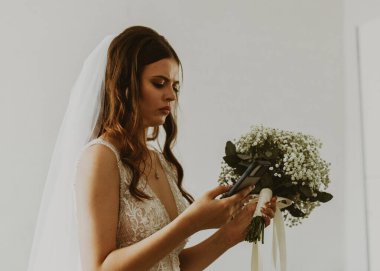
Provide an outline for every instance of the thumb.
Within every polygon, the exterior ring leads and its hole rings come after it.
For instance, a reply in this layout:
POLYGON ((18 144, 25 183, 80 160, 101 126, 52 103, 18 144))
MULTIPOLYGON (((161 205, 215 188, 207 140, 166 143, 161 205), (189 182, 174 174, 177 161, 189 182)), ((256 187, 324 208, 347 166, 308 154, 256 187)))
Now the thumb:
POLYGON ((230 185, 218 185, 218 186, 208 191, 207 190, 206 196, 212 199, 216 198, 219 195, 228 191, 231 187, 230 185))

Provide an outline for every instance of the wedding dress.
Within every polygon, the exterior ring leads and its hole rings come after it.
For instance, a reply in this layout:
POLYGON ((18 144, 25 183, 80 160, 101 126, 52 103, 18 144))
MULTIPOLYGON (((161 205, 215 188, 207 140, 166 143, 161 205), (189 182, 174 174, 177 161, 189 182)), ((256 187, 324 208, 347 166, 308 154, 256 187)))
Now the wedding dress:
MULTIPOLYGON (((106 146, 112 150, 116 156, 120 175, 119 217, 117 231, 117 248, 125 247, 145 239, 171 222, 168 214, 164 206, 147 183, 144 177, 141 177, 137 187, 153 198, 150 200, 139 201, 131 195, 128 189, 131 179, 131 173, 130 169, 122 164, 118 151, 111 143, 101 138, 97 138, 89 142, 83 149, 87 148, 95 144, 101 144, 106 146)), ((182 195, 176 183, 177 177, 175 167, 166 161, 162 153, 155 150, 158 154, 159 159, 164 170, 176 203, 178 214, 182 213, 188 206, 189 204, 182 195)), ((159 262, 149 269, 149 271, 180 271, 179 254, 187 243, 187 239, 159 262)))

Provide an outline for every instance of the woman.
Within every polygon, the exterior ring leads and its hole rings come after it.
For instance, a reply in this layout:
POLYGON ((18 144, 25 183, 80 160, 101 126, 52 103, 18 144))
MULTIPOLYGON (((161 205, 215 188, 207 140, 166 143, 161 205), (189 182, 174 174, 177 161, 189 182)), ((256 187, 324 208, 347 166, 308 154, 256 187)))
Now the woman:
MULTIPOLYGON (((147 27, 135 26, 127 29, 116 37, 107 39, 100 44, 86 63, 76 84, 77 95, 73 92, 66 115, 73 125, 67 135, 67 140, 72 139, 76 149, 81 148, 81 152, 72 151, 71 157, 77 158, 75 175, 70 175, 68 179, 74 180, 75 217, 68 227, 73 241, 66 245, 60 246, 60 250, 71 248, 69 254, 50 257, 64 265, 71 261, 71 270, 104 270, 203 270, 228 249, 242 241, 256 206, 245 203, 252 188, 248 188, 229 198, 216 199, 230 188, 221 186, 208 191, 196 201, 182 188, 183 169, 171 150, 177 131, 175 112, 178 98, 180 61, 176 53, 164 37, 147 27), (184 249, 188 237, 202 229, 220 228, 212 236, 195 246, 184 249), (161 125, 166 134, 162 152, 148 146, 148 142, 158 140, 161 125), (87 131, 91 135, 88 140, 77 140, 85 137, 87 131), (87 123, 78 119, 87 114, 87 123), (98 97, 95 102, 89 102, 94 96, 98 97), (86 114, 78 112, 74 110, 86 110, 86 114), (79 253, 77 246, 76 238, 79 239, 79 253), (88 106, 95 109, 88 112, 88 106), (106 54, 106 66, 103 60, 106 54)), ((271 199, 271 207, 263 210, 268 219, 274 216, 275 199, 271 199)), ((70 129, 67 123, 61 131, 70 129)), ((73 145, 61 143, 67 147, 73 145)))

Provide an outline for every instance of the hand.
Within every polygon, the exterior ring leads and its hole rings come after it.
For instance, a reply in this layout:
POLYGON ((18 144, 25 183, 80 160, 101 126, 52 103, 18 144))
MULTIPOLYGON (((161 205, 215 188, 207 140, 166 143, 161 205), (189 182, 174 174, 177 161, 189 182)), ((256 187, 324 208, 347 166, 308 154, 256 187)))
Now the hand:
POLYGON ((266 206, 262 208, 261 211, 263 215, 263 219, 264 217, 266 227, 270 225, 270 219, 274 218, 275 213, 276 211, 276 207, 277 197, 275 196, 270 199, 272 200, 268 202, 264 205, 266 206))
POLYGON ((214 228, 218 228, 225 224, 237 210, 241 208, 242 202, 252 190, 252 187, 247 187, 236 194, 230 197, 222 199, 216 199, 216 197, 228 191, 232 187, 226 186, 218 186, 208 191, 202 196, 191 204, 182 214, 189 223, 189 227, 191 227, 193 233, 201 230, 214 228))
MULTIPOLYGON (((224 241, 231 247, 245 240, 247 229, 250 224, 258 203, 248 203, 238 210, 225 225, 221 227, 221 231, 223 236, 224 241)), ((271 201, 267 202, 262 209, 263 219, 264 217, 266 228, 270 223, 270 219, 274 217, 276 206, 277 197, 272 197, 271 201)))

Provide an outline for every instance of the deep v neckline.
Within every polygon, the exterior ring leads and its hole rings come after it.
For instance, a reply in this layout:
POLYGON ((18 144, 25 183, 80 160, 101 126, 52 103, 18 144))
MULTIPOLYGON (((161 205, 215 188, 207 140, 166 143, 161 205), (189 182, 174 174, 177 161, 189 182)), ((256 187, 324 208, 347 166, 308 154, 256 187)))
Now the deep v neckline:
POLYGON ((173 190, 172 180, 169 180, 170 176, 168 175, 166 166, 164 166, 163 162, 160 155, 157 151, 153 149, 152 151, 157 155, 158 159, 158 161, 164 173, 166 182, 169 186, 171 194, 175 204, 176 210, 175 218, 171 219, 168 210, 161 200, 152 188, 148 182, 147 178, 143 175, 143 177, 145 182, 145 186, 147 187, 151 194, 157 201, 163 209, 165 213, 168 220, 169 221, 173 221, 179 214, 179 210, 178 203, 176 198, 174 188, 173 190))

